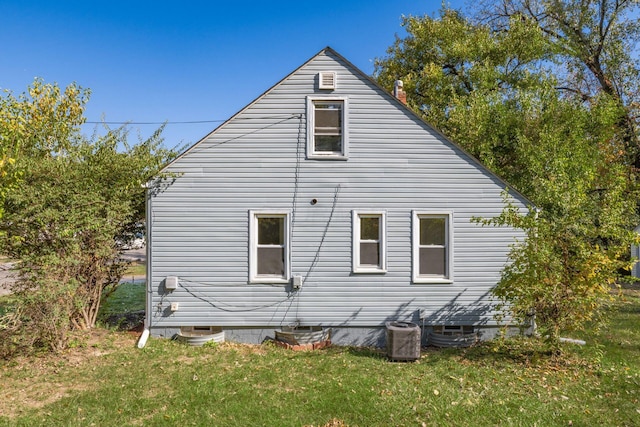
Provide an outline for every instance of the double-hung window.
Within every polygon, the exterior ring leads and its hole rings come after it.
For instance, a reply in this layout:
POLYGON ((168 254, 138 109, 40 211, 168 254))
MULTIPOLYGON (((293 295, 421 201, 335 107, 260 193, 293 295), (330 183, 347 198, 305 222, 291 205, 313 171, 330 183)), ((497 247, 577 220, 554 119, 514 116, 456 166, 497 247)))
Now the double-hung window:
POLYGON ((259 283, 287 283, 290 277, 289 258, 289 214, 284 212, 250 211, 250 282, 259 283))
POLYGON ((348 150, 348 134, 347 130, 348 124, 347 103, 347 99, 343 97, 307 97, 307 157, 315 159, 346 159, 348 150))
POLYGON ((452 218, 451 213, 427 213, 413 212, 413 282, 418 283, 449 283, 453 280, 452 273, 453 259, 452 218))
POLYGON ((381 273, 386 271, 386 224, 384 212, 371 212, 353 211, 353 273, 381 273))

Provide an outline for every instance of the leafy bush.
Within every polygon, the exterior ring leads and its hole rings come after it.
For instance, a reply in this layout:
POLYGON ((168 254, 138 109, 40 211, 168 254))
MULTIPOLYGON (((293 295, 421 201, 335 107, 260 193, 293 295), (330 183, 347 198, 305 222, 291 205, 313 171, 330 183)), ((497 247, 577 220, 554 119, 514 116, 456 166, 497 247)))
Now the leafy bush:
POLYGON ((0 130, 21 142, 16 157, 21 179, 13 191, 8 193, 4 201, 4 215, 0 220, 0 252, 16 260, 19 276, 12 289, 14 294, 12 310, 0 319, 0 329, 6 341, 18 352, 34 347, 56 351, 66 347, 68 331, 89 329, 95 326, 101 302, 110 293, 116 290, 128 263, 120 257, 126 236, 138 232, 144 218, 145 192, 144 186, 175 153, 161 147, 161 128, 148 139, 133 146, 128 145, 126 129, 107 129, 106 134, 88 139, 80 134, 79 126, 84 120, 83 111, 89 93, 72 84, 63 92, 55 85, 48 85, 37 80, 29 90, 29 94, 16 98, 10 95, 2 100, 7 113, 0 118, 0 130), (17 130, 8 125, 18 120, 25 125, 17 130))

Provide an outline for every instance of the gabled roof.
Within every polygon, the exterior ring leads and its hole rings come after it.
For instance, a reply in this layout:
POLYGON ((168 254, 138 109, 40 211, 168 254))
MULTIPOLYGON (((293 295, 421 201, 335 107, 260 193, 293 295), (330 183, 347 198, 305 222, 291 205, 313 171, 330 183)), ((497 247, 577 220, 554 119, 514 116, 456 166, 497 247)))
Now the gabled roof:
POLYGON ((248 109, 293 75, 324 53, 329 53, 354 70, 357 75, 379 89, 380 91, 408 114, 420 121, 441 138, 454 146, 462 152, 478 166, 485 170, 501 182, 510 193, 518 197, 531 206, 535 206, 530 200, 502 178, 465 149, 457 143, 449 138, 437 128, 430 123, 390 93, 375 80, 370 76, 365 73, 331 47, 327 46, 321 50, 269 88, 240 110, 222 123, 198 141, 186 149, 166 166, 163 170, 164 171, 177 161, 188 154, 191 151, 221 128, 248 109))

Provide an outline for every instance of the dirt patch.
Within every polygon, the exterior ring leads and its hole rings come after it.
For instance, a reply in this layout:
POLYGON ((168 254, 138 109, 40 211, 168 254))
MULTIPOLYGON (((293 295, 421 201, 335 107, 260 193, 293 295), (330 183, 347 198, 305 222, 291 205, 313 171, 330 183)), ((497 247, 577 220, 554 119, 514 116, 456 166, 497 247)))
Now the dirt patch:
POLYGON ((16 272, 13 268, 14 263, 4 262, 0 264, 0 296, 6 295, 10 293, 10 288, 11 284, 15 281, 15 276, 16 272))
POLYGON ((640 282, 638 281, 630 283, 623 283, 621 284, 621 288, 627 290, 631 290, 640 291, 640 282))
POLYGON ((144 326, 145 310, 131 312, 114 314, 108 317, 104 320, 105 324, 113 328, 116 328, 120 331, 131 331, 142 332, 144 326))
POLYGON ((29 410, 43 407, 78 392, 91 389, 94 385, 91 378, 82 375, 82 367, 99 365, 101 358, 121 348, 134 346, 139 334, 135 333, 122 333, 114 332, 103 329, 96 329, 89 332, 86 338, 86 345, 66 350, 57 354, 49 354, 45 356, 18 357, 10 360, 0 362, 0 375, 3 379, 3 387, 0 387, 0 413, 10 418, 14 418, 29 410))

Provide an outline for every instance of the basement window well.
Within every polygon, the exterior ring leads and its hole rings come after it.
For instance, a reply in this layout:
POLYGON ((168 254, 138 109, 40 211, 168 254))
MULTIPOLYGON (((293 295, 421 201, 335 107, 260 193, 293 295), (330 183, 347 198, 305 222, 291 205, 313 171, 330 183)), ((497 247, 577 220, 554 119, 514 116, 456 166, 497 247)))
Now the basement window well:
POLYGON ((433 330, 428 334, 428 344, 438 347, 453 347, 458 348, 471 346, 478 342, 479 336, 472 325, 457 325, 453 326, 445 325, 439 325, 437 326, 433 326, 433 330))
POLYGON ((469 334, 474 332, 474 327, 470 325, 458 325, 454 326, 446 325, 439 326, 433 326, 433 332, 436 333, 449 336, 469 334))
POLYGON ((191 346, 201 346, 209 342, 221 343, 225 341, 225 333, 221 327, 209 326, 182 326, 179 333, 177 334, 176 339, 191 346))

